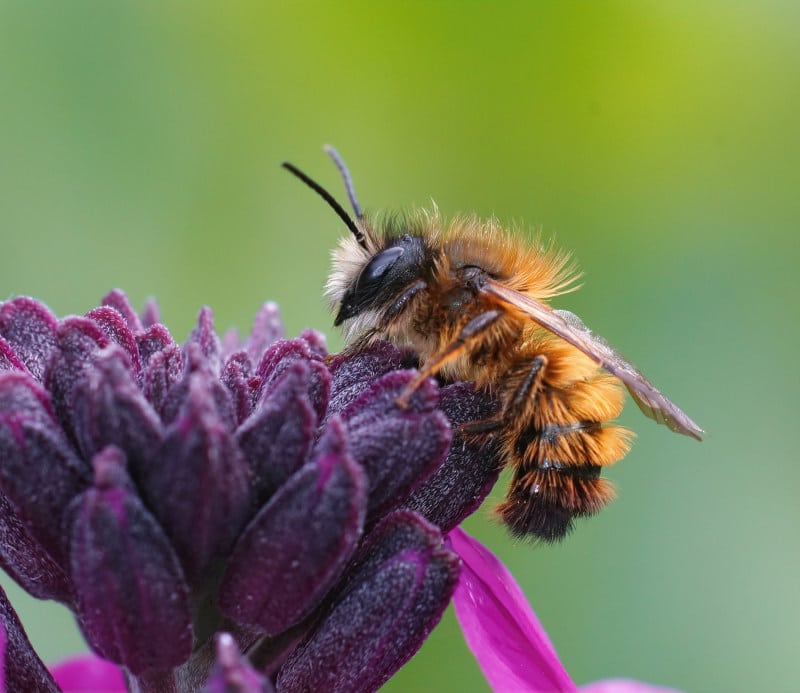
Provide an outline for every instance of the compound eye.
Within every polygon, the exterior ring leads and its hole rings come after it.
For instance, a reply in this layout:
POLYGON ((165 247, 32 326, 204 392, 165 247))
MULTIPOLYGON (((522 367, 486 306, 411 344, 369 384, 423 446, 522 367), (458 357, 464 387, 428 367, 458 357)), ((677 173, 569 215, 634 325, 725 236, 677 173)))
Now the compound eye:
POLYGON ((375 254, 364 267, 353 284, 348 288, 343 297, 341 306, 334 322, 338 327, 343 321, 357 316, 368 310, 377 308, 393 298, 395 293, 412 281, 419 272, 424 255, 423 239, 409 236, 407 242, 403 236, 399 241, 375 254))
POLYGON ((379 279, 385 274, 404 252, 403 247, 395 246, 386 249, 377 254, 368 264, 361 273, 357 283, 358 285, 369 284, 379 279))

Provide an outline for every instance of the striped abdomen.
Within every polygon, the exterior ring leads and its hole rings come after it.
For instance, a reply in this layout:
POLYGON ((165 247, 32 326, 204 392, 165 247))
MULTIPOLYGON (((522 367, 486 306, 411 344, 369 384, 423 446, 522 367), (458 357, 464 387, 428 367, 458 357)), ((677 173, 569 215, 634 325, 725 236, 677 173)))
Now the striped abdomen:
POLYGON ((618 380, 598 368, 592 361, 572 347, 556 339, 545 337, 526 342, 518 351, 505 387, 506 398, 503 406, 505 459, 514 470, 506 501, 497 510, 513 534, 553 541, 560 539, 570 531, 574 518, 594 514, 614 497, 613 485, 601 477, 602 468, 620 460, 629 450, 631 433, 622 427, 607 423, 620 413, 623 402, 623 390, 618 380))

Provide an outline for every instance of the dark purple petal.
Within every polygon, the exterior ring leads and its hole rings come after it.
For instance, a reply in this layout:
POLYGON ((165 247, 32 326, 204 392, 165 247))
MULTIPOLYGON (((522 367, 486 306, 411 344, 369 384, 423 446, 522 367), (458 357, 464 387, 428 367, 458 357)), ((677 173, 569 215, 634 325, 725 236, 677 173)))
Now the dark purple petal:
POLYGON ((184 369, 182 350, 177 345, 173 345, 152 354, 143 373, 142 384, 142 389, 145 396, 157 412, 163 416, 164 409, 167 404, 170 393, 175 385, 181 381, 184 369))
POLYGON ((122 348, 127 355, 129 363, 134 373, 138 374, 141 370, 141 366, 137 344, 133 334, 121 313, 115 309, 107 306, 102 306, 87 313, 86 317, 96 323, 110 339, 122 348))
POLYGON ((236 416, 237 425, 241 424, 252 412, 255 396, 250 359, 244 351, 239 351, 231 354, 225 361, 220 379, 229 390, 236 416))
POLYGON ((0 663, 0 690, 6 693, 61 693, 55 681, 33 649, 17 616, 10 604, 4 591, 0 587, 0 663))
POLYGON ((141 333, 144 329, 141 321, 135 310, 131 305, 125 293, 118 289, 113 289, 101 301, 102 305, 111 307, 117 310, 124 318, 130 331, 136 334, 141 333))
POLYGON ((68 659, 50 667, 52 675, 64 693, 126 693, 127 689, 123 675, 118 666, 94 655, 83 655, 68 659))
POLYGON ((273 302, 267 302, 261 306, 255 317, 250 335, 247 341, 246 349, 252 363, 258 363, 266 350, 276 342, 284 337, 284 330, 278 305, 273 302))
POLYGON ((215 386, 225 388, 218 381, 210 380, 206 372, 196 372, 189 376, 186 400, 174 421, 168 428, 158 455, 137 471, 147 502, 171 539, 191 581, 198 577, 210 560, 228 553, 247 518, 250 502, 248 465, 220 413, 213 393, 215 386))
POLYGON ((255 502, 259 505, 303 465, 307 458, 317 427, 317 417, 311 402, 312 372, 308 362, 297 360, 273 383, 269 395, 262 399, 256 411, 237 431, 237 440, 248 461, 253 472, 255 502))
POLYGON ((24 525, 54 559, 60 560, 64 549, 61 528, 61 520, 65 508, 75 496, 87 487, 91 478, 88 464, 77 457, 54 420, 45 394, 31 377, 22 373, 0 373, 0 491, 5 494, 24 525))
POLYGON ((157 303, 154 298, 150 298, 146 301, 144 309, 141 315, 141 320, 144 328, 147 329, 152 326, 161 322, 159 309, 157 303))
POLYGON ((332 420, 320 444, 317 458, 293 475, 280 489, 249 525, 236 545, 220 590, 220 605, 224 614, 238 622, 259 626, 267 636, 277 635, 300 621, 316 607, 341 574, 361 537, 366 507, 366 480, 363 471, 347 452, 343 429, 339 420, 332 420))
POLYGON ((215 375, 219 375, 221 364, 221 345, 220 340, 214 329, 213 318, 213 313, 209 307, 203 307, 198 315, 198 324, 190 335, 187 343, 187 347, 191 344, 198 345, 208 367, 215 375))
POLYGON ((325 691, 329 693, 371 692, 376 690, 415 653, 440 618, 456 585, 459 569, 457 556, 442 545, 439 531, 416 514, 406 511, 389 516, 376 531, 381 536, 373 551, 348 582, 346 591, 339 595, 317 629, 291 655, 278 674, 277 689, 280 693, 300 691, 325 691))
POLYGON ((181 568, 166 536, 135 493, 124 469, 124 456, 117 448, 109 447, 94 457, 95 485, 80 496, 71 507, 71 566, 79 624, 89 644, 102 657, 125 666, 135 674, 155 669, 166 669, 178 666, 188 658, 192 648, 192 633, 188 591, 181 568))
POLYGON ((310 390, 310 398, 319 419, 323 417, 326 411, 330 392, 331 378, 327 368, 322 361, 322 357, 312 349, 307 341, 299 339, 283 340, 276 343, 266 351, 257 369, 257 375, 261 380, 261 388, 258 394, 259 400, 269 396, 271 390, 290 366, 297 360, 307 363, 312 373, 312 380, 310 390))
POLYGON ((226 633, 221 633, 216 636, 217 659, 210 677, 200 693, 274 693, 274 687, 265 677, 256 672, 247 660, 240 653, 232 636, 226 633))
POLYGON ((18 370, 28 372, 28 370, 23 363, 19 359, 11 346, 7 340, 0 336, 0 372, 11 370, 18 370))
POLYGON ((567 693, 578 690, 558 659, 554 648, 516 581, 504 566, 488 549, 458 527, 448 534, 452 547, 462 559, 462 574, 453 602, 465 639, 493 690, 498 691, 535 691, 539 693, 567 693))
POLYGON ((34 380, 27 371, 0 372, 0 416, 4 420, 9 417, 13 420, 35 423, 42 426, 51 426, 55 430, 58 426, 50 399, 48 394, 38 382, 34 380))
POLYGON ((451 431, 446 416, 437 409, 438 389, 433 380, 428 379, 416 390, 406 408, 398 406, 397 399, 415 376, 414 371, 396 371, 383 376, 375 382, 341 413, 346 424, 353 456, 365 469, 369 482, 369 496, 368 519, 373 518, 403 503, 413 489, 432 474, 443 462, 451 441, 451 431))
POLYGON ((236 424, 236 415, 230 393, 226 387, 219 379, 218 375, 210 366, 199 346, 189 341, 184 347, 184 357, 186 365, 183 376, 168 392, 160 412, 162 420, 166 423, 171 423, 184 407, 189 395, 191 381, 202 380, 218 417, 227 430, 234 431, 236 424))
POLYGON ((68 578, 61 567, 30 533, 4 495, 0 494, 0 566, 24 589, 33 596, 40 599, 52 599, 65 604, 71 602, 71 586, 68 578))
POLYGON ((488 419, 496 413, 496 402, 485 393, 475 390, 471 384, 460 383, 441 388, 440 407, 450 421, 454 433, 449 452, 445 461, 429 479, 416 489, 406 503, 408 507, 418 512, 447 532, 476 510, 491 490, 497 480, 502 463, 500 455, 501 440, 495 436, 465 436, 460 431, 460 424, 488 419))
POLYGON ((314 612, 303 621, 273 638, 263 637, 254 648, 248 649, 248 656, 258 670, 273 679, 278 671, 289 655, 306 636, 311 628, 316 624, 316 614, 314 612))
POLYGON ((20 297, 0 304, 0 334, 11 346, 18 358, 39 381, 43 380, 46 368, 56 347, 57 337, 58 321, 44 305, 28 297, 20 297))
POLYGON ((221 354, 223 359, 227 359, 227 357, 235 352, 240 351, 242 346, 238 331, 234 327, 225 332, 221 340, 221 354))
POLYGON ((166 327, 160 324, 155 324, 146 329, 146 331, 136 334, 136 342, 143 368, 147 367, 153 355, 164 351, 169 348, 174 347, 175 343, 166 327))
POLYGON ((328 356, 327 345, 325 337, 321 332, 310 328, 307 328, 300 333, 299 338, 300 339, 306 342, 313 354, 323 359, 328 356))
POLYGON ((156 453, 163 436, 163 430, 158 415, 144 397, 128 367, 126 356, 117 346, 113 345, 97 353, 94 360, 95 366, 75 388, 74 424, 77 441, 85 458, 90 458, 101 449, 112 444, 124 450, 132 469, 137 469, 156 453))
POLYGON ((332 383, 328 411, 328 416, 340 412, 367 389, 375 380, 391 371, 412 367, 407 352, 402 352, 389 342, 381 341, 355 353, 345 352, 332 358, 328 365, 332 378, 332 383))
POLYGON ((74 435, 72 419, 74 400, 73 393, 76 383, 85 377, 86 371, 92 367, 92 358, 98 350, 108 346, 110 340, 95 322, 86 318, 73 317, 65 319, 58 328, 58 348, 51 361, 45 375, 45 383, 51 394, 55 411, 69 437, 74 441, 74 435))

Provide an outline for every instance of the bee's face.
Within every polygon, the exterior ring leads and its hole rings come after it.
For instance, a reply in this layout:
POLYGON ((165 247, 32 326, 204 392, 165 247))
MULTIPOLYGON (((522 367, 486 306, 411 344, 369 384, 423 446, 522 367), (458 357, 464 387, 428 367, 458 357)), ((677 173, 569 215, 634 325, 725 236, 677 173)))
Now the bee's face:
POLYGON ((388 245, 370 258, 354 281, 345 292, 334 323, 337 327, 346 320, 356 317, 365 311, 377 309, 388 304, 409 284, 420 277, 425 262, 425 246, 422 237, 405 234, 390 241, 388 245))

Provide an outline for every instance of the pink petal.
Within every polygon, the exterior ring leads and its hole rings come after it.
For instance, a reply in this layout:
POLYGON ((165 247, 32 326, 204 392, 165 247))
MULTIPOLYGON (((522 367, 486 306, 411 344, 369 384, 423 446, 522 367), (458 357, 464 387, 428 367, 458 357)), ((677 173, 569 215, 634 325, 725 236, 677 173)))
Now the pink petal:
POLYGON ((81 655, 69 659, 50 667, 51 673, 64 693, 126 693, 127 689, 121 670, 116 665, 93 655, 81 655))
POLYGON ((676 689, 661 687, 626 679, 609 679, 588 684, 580 688, 581 693, 679 693, 676 689))
POLYGON ((516 581, 502 563, 484 546, 457 527, 448 534, 453 547, 463 561, 460 581, 453 599, 456 613, 466 640, 493 690, 498 693, 572 693, 578 690, 559 661, 554 648, 516 581))

